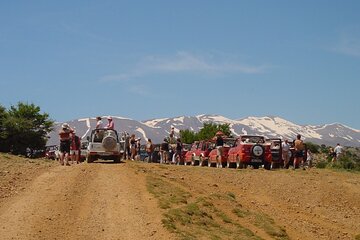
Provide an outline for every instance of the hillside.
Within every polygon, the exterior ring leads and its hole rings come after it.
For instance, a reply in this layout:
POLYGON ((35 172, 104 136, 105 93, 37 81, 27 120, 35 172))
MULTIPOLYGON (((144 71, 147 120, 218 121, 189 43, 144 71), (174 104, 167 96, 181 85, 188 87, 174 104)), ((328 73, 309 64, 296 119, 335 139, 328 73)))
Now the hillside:
POLYGON ((319 169, 301 170, 276 170, 271 171, 247 169, 238 170, 152 164, 137 162, 126 162, 119 164, 108 164, 101 162, 90 164, 85 163, 66 167, 42 160, 30 161, 17 157, 0 154, 0 233, 1 239, 164 239, 340 239, 358 239, 360 235, 359 225, 360 219, 360 174, 319 169))
MULTIPOLYGON (((134 133, 138 137, 144 139, 151 138, 156 143, 160 143, 164 137, 168 135, 171 126, 174 126, 177 133, 181 130, 188 129, 198 132, 204 123, 211 122, 218 124, 228 123, 234 136, 245 134, 264 135, 268 137, 281 137, 290 139, 294 139, 298 133, 302 135, 306 141, 310 141, 318 144, 333 145, 339 143, 346 146, 360 147, 360 131, 338 123, 316 126, 310 125, 302 126, 278 117, 250 117, 238 120, 233 120, 217 115, 199 115, 197 116, 184 116, 173 118, 154 119, 141 122, 136 120, 120 117, 113 117, 116 129, 121 132, 125 131, 129 133, 134 133)), ((78 135, 85 137, 96 124, 95 118, 85 118, 68 121, 71 126, 76 128, 78 135)), ((61 124, 59 122, 55 127, 54 131, 50 133, 49 137, 48 145, 53 145, 58 144, 58 138, 57 133, 61 124)))

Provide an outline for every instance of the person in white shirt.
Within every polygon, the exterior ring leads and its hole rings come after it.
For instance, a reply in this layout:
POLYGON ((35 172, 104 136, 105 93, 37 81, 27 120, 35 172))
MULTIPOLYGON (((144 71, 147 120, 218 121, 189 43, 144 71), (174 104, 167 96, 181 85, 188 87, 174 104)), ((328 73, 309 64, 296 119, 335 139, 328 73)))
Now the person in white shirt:
POLYGON ((284 168, 287 168, 289 164, 289 155, 290 147, 288 143, 288 141, 286 138, 284 142, 282 142, 282 158, 284 162, 284 168))
POLYGON ((334 151, 336 155, 336 159, 338 159, 342 153, 343 152, 343 148, 338 142, 337 145, 334 149, 334 151))
POLYGON ((101 119, 103 118, 99 117, 96 117, 97 122, 96 125, 96 129, 104 128, 104 127, 103 123, 101 119))
POLYGON ((307 148, 307 157, 306 161, 308 165, 309 169, 310 168, 312 167, 312 163, 313 159, 312 153, 309 148, 308 150, 307 148))

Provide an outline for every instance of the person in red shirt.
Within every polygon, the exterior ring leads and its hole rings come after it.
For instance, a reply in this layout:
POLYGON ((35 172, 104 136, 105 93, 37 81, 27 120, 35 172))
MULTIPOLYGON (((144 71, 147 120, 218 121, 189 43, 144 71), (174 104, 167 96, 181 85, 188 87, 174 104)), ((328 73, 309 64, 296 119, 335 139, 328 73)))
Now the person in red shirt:
POLYGON ((72 160, 72 164, 75 160, 78 165, 80 162, 80 147, 81 143, 80 138, 76 135, 76 131, 74 130, 71 134, 71 140, 70 151, 70 155, 72 160))
POLYGON ((108 123, 105 128, 108 129, 112 129, 113 131, 114 127, 114 123, 113 120, 111 116, 110 116, 106 119, 108 119, 108 123))
POLYGON ((62 124, 61 129, 59 132, 60 144, 60 164, 69 166, 70 165, 68 161, 68 159, 70 151, 70 147, 71 137, 70 138, 71 131, 73 131, 67 123, 63 123, 65 124, 62 124))

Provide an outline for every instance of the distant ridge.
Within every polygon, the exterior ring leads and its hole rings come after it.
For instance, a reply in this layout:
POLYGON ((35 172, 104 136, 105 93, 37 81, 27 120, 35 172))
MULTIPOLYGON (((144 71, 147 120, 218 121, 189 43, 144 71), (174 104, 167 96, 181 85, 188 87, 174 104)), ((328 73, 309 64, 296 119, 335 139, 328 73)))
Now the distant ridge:
MULTIPOLYGON (((146 138, 151 138, 153 142, 158 143, 162 142, 163 138, 168 135, 171 127, 174 126, 176 134, 181 130, 188 129, 195 131, 199 131, 204 123, 212 122, 218 124, 230 124, 231 133, 235 136, 246 134, 264 135, 267 137, 280 137, 290 139, 294 139, 297 134, 301 134, 306 141, 310 141, 318 144, 333 145, 337 143, 347 146, 360 147, 360 130, 349 127, 340 123, 336 123, 320 125, 308 125, 302 126, 276 116, 252 117, 248 117, 236 120, 230 119, 220 115, 209 115, 203 114, 195 116, 182 116, 171 118, 164 118, 147 120, 142 122, 128 118, 112 116, 116 130, 123 132, 134 133, 137 137, 141 137, 144 143, 146 138)), ((68 121, 71 127, 76 128, 77 134, 84 138, 90 133, 90 129, 94 128, 96 124, 95 116, 68 121)), ((49 135, 48 145, 53 145, 58 144, 58 137, 57 133, 61 124, 57 123, 54 129, 49 135)), ((106 117, 102 120, 106 123, 106 117)))

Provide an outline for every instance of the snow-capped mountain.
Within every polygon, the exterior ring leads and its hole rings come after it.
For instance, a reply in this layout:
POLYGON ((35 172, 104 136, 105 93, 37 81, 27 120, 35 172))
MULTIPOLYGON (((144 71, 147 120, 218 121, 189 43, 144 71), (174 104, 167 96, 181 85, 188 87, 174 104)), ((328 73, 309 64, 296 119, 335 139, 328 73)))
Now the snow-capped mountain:
MULTIPOLYGON (((310 141, 318 144, 335 145, 339 143, 346 146, 360 146, 360 130, 354 129, 339 123, 329 124, 317 126, 308 125, 304 126, 296 124, 281 118, 272 116, 266 117, 249 117, 237 120, 233 120, 219 115, 200 115, 196 116, 183 116, 172 118, 153 119, 141 122, 136 120, 120 117, 112 117, 117 131, 124 132, 133 133, 144 141, 150 137, 154 143, 160 143, 164 137, 168 136, 172 126, 178 134, 180 130, 189 129, 196 132, 200 130, 204 123, 212 122, 218 124, 229 124, 233 135, 237 136, 245 134, 258 135, 264 135, 269 138, 274 137, 278 137, 290 139, 294 139, 297 134, 301 134, 306 141, 310 141)), ((70 126, 75 128, 78 135, 84 138, 90 133, 90 129, 94 128, 96 124, 95 117, 69 121, 70 126)), ((48 145, 57 144, 58 140, 57 133, 61 124, 60 123, 55 126, 54 131, 50 133, 48 145)), ((106 117, 102 120, 106 123, 106 117)))

